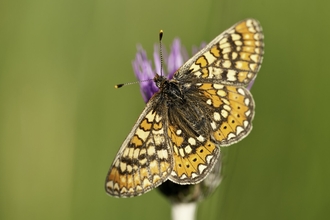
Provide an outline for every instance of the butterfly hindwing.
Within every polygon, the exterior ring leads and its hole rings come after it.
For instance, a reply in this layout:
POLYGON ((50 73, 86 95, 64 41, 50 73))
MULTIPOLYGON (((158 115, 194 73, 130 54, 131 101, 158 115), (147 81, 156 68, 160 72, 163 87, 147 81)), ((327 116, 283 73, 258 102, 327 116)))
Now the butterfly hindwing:
POLYGON ((192 137, 179 128, 175 128, 174 126, 169 126, 168 131, 169 136, 172 141, 174 162, 173 166, 173 170, 169 179, 173 182, 180 184, 195 184, 203 180, 209 172, 213 167, 219 156, 220 150, 214 143, 205 137, 201 135, 192 137))
POLYGON ((200 99, 205 101, 208 106, 208 114, 210 119, 211 133, 211 139, 217 144, 221 146, 228 146, 244 138, 252 129, 252 120, 254 116, 254 102, 252 96, 248 90, 243 87, 239 87, 228 85, 204 83, 198 87, 200 94, 204 97, 200 99))

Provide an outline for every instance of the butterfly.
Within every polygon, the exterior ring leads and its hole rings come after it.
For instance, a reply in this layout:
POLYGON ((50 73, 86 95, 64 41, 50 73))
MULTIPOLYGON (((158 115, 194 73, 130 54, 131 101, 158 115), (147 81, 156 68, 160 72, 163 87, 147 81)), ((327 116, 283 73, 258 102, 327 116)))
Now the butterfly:
POLYGON ((175 73, 172 79, 168 80, 163 76, 156 74, 154 81, 159 89, 148 102, 145 108, 119 150, 110 168, 106 178, 105 189, 109 195, 117 197, 131 197, 141 195, 155 188, 167 180, 180 184, 197 184, 206 178, 218 160, 220 153, 220 146, 226 146, 236 143, 248 135, 252 128, 255 106, 253 98, 247 87, 250 82, 254 80, 262 62, 264 50, 263 36, 262 29, 258 21, 253 19, 246 19, 234 25, 222 33, 180 67, 175 73))

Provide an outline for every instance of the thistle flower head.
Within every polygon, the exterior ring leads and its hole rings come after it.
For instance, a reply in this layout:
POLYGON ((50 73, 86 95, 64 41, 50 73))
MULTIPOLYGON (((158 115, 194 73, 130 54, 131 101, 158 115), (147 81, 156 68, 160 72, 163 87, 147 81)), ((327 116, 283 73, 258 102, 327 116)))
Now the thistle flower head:
POLYGON ((147 57, 145 50, 139 44, 137 47, 138 52, 137 53, 135 59, 132 64, 134 72, 137 78, 141 82, 140 85, 141 93, 144 100, 146 102, 151 98, 153 94, 159 90, 153 80, 156 73, 161 74, 167 78, 172 79, 174 74, 176 70, 180 68, 187 59, 188 61, 188 56, 185 48, 181 44, 180 40, 177 38, 173 41, 169 55, 164 49, 163 53, 164 62, 161 70, 161 60, 159 50, 159 45, 155 45, 154 48, 153 59, 154 57, 154 66, 153 68, 152 63, 147 57))

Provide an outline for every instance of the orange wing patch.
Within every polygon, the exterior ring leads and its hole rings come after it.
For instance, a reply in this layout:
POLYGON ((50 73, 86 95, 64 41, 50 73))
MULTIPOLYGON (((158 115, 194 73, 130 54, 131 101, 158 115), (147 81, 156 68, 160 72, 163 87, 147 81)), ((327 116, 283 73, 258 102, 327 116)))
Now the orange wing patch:
POLYGON ((219 148, 213 143, 205 138, 201 136, 197 137, 191 137, 186 134, 181 130, 170 125, 168 129, 170 139, 173 145, 173 169, 170 177, 168 178, 172 181, 179 184, 194 184, 199 182, 203 180, 207 175, 209 170, 212 169, 214 162, 217 158, 219 154, 219 148))
POLYGON ((215 162, 218 158, 220 150, 215 144, 210 141, 205 141, 203 144, 199 143, 198 146, 183 146, 179 148, 179 154, 175 153, 173 154, 174 160, 173 170, 169 179, 174 182, 180 184, 195 184, 205 179, 210 170, 213 168, 215 162))

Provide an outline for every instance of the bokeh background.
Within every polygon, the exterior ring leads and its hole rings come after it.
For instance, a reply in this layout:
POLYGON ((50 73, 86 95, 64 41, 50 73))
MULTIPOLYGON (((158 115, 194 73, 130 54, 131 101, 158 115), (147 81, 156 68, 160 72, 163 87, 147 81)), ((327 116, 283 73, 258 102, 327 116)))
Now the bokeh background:
POLYGON ((165 32, 163 43, 168 49, 174 37, 178 36, 187 48, 212 39, 224 30, 244 18, 251 17, 258 19, 263 26, 265 37, 265 53, 264 62, 252 90, 257 106, 253 132, 244 141, 224 149, 224 180, 214 194, 199 205, 197 219, 327 219, 330 215, 330 174, 329 113, 330 75, 329 71, 330 1, 282 0, 273 1, 251 0, 183 1, 85 0, 45 0, 13 1, 5 0, 0 2, 0 219, 169 219, 170 215, 170 203, 155 190, 137 198, 119 199, 106 196, 104 189, 105 176, 118 149, 144 107, 138 85, 128 86, 122 89, 114 89, 113 84, 135 81, 131 64, 135 56, 137 43, 142 44, 151 58, 154 44, 158 39, 158 31, 162 28, 165 32))

